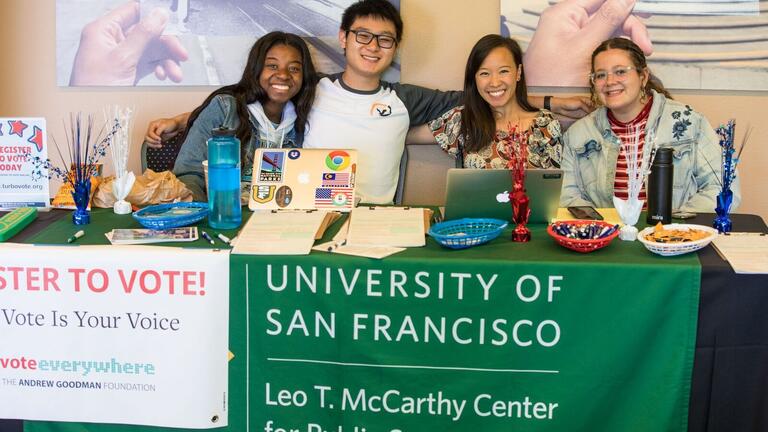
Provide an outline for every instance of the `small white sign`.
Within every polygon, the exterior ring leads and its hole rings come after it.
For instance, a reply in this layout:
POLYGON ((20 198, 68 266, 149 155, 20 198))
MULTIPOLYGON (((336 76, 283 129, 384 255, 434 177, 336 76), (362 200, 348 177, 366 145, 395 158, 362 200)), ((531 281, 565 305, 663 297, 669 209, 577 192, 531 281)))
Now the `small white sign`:
POLYGON ((43 161, 48 159, 45 118, 0 118, 0 210, 8 210, 19 207, 49 207, 49 187, 48 170, 34 163, 31 158, 35 157, 43 161))

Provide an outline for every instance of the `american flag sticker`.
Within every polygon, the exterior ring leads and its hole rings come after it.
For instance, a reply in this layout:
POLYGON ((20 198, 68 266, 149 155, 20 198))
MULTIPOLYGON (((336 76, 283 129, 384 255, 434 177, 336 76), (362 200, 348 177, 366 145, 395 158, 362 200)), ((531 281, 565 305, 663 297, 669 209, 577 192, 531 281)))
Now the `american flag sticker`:
POLYGON ((315 194, 315 207, 320 208, 337 208, 342 207, 351 208, 353 201, 353 188, 317 188, 315 194))
POLYGON ((322 173, 322 187, 350 187, 350 174, 345 172, 343 173, 322 173))

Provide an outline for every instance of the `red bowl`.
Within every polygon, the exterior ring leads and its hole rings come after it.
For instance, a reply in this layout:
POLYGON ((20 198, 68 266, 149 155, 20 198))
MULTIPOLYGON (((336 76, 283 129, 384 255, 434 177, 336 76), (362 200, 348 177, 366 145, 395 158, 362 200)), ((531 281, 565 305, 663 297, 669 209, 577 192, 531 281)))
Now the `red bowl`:
MULTIPOLYGON (((556 233, 553 228, 551 223, 547 229, 547 233, 560 245, 572 250, 583 253, 588 253, 602 248, 608 245, 619 233, 618 229, 608 236, 603 238, 595 239, 575 239, 566 237, 556 233)), ((613 227, 614 225, 604 221, 567 220, 565 221, 557 221, 556 223, 579 227, 585 225, 596 224, 602 227, 613 227)))

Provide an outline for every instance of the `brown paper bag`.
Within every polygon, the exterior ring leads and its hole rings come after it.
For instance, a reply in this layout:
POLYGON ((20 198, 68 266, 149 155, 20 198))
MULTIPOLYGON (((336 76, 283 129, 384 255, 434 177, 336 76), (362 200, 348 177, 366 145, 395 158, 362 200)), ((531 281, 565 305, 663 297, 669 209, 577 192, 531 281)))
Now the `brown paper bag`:
MULTIPOLYGON (((137 177, 128 195, 125 200, 136 206, 141 207, 148 205, 181 201, 188 202, 192 201, 192 194, 181 181, 177 179, 173 173, 169 171, 157 172, 147 169, 143 174, 137 177)), ((105 178, 92 200, 94 206, 104 208, 111 208, 116 201, 112 189, 114 176, 105 178)))

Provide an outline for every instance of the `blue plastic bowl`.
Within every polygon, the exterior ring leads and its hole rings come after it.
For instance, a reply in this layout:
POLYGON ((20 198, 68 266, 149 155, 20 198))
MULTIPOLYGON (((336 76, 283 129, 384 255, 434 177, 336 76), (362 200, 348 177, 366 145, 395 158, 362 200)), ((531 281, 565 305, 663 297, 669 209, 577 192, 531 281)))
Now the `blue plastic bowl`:
POLYGON ((432 237, 440 244, 445 247, 453 249, 462 249, 483 244, 498 237, 508 224, 507 222, 499 219, 481 218, 465 218, 439 223, 434 225, 430 228, 428 233, 432 237))
POLYGON ((147 228, 159 230, 187 226, 198 222, 206 217, 208 213, 208 203, 194 202, 181 202, 179 203, 174 203, 154 205, 146 207, 132 214, 134 218, 143 226, 147 228))

